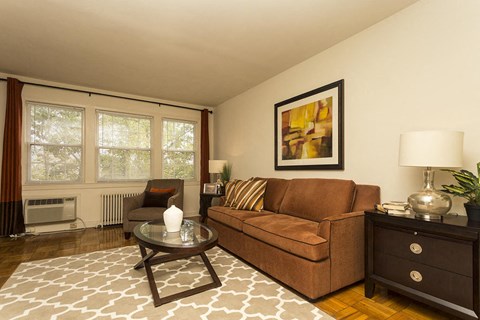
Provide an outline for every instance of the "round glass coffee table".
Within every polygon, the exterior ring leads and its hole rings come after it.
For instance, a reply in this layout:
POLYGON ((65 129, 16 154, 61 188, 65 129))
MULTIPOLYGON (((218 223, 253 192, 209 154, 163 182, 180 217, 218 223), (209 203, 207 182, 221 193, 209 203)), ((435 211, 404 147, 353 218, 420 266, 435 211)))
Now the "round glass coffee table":
POLYGON ((179 232, 168 233, 162 219, 144 223, 136 226, 133 232, 138 242, 142 258, 134 267, 135 270, 144 267, 152 294, 155 307, 182 298, 214 288, 221 286, 221 282, 206 256, 205 251, 212 248, 217 245, 218 239, 218 233, 213 229, 204 224, 189 220, 192 227, 193 231, 190 235, 190 239, 183 241, 179 232), (160 297, 155 281, 151 267, 158 264, 176 260, 188 258, 196 255, 200 255, 214 282, 164 297, 160 297), (159 253, 167 253, 166 255, 156 256, 159 253), (150 249, 149 253, 146 249, 150 249))

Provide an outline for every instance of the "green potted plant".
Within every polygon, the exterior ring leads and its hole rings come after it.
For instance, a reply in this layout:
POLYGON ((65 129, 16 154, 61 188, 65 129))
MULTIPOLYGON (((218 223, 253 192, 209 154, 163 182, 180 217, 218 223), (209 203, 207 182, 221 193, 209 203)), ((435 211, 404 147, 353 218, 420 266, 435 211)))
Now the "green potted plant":
POLYGON ((480 174, 480 161, 477 165, 477 172, 478 176, 467 170, 462 169, 458 171, 450 169, 443 169, 443 171, 450 172, 457 181, 458 185, 442 185, 443 189, 442 191, 453 195, 467 199, 467 203, 464 204, 466 211, 469 220, 480 221, 480 182, 479 178, 480 174))
POLYGON ((221 178, 223 185, 224 187, 226 183, 230 181, 232 169, 232 165, 231 165, 227 163, 222 167, 222 171, 220 173, 221 178))

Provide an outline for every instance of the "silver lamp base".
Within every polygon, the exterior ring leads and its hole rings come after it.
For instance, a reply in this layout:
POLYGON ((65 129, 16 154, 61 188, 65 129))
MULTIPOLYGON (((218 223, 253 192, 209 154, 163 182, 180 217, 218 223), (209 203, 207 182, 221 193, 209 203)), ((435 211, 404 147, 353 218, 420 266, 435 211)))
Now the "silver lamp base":
POLYGON ((425 220, 441 220, 443 215, 449 212, 452 206, 452 202, 449 196, 442 192, 435 190, 434 185, 434 172, 428 167, 424 172, 424 189, 413 194, 408 197, 408 202, 415 213, 417 218, 425 220))
POLYGON ((442 215, 423 213, 415 213, 415 218, 422 220, 431 221, 431 220, 435 221, 440 221, 444 218, 443 217, 442 215))

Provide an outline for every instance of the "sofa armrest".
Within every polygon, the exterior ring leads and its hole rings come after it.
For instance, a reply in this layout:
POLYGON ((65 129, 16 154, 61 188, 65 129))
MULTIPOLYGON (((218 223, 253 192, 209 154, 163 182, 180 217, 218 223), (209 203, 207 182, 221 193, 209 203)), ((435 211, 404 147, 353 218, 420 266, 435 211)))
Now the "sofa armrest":
POLYGON ((170 206, 174 205, 178 208, 183 209, 181 202, 180 194, 178 193, 174 194, 176 195, 171 196, 168 200, 167 204, 167 208, 172 207, 170 206))
POLYGON ((364 211, 356 211, 327 217, 320 222, 318 228, 318 235, 329 241, 331 270, 331 291, 333 291, 360 280, 364 278, 364 211))
POLYGON ((125 197, 123 200, 123 209, 124 215, 131 211, 139 208, 143 206, 144 199, 145 193, 141 193, 141 194, 135 196, 129 197, 125 197))
POLYGON ((134 227, 130 225, 130 222, 128 218, 128 213, 143 206, 144 199, 145 193, 140 194, 136 196, 128 197, 123 198, 123 227, 125 232, 130 233, 133 228, 134 227))
POLYGON ((218 207, 219 206, 224 206, 226 200, 226 196, 223 196, 219 197, 218 207))
POLYGON ((348 219, 359 217, 363 220, 364 215, 364 211, 356 211, 358 212, 353 212, 340 214, 331 216, 325 218, 319 223, 317 231, 317 235, 318 235, 327 240, 329 240, 331 235, 332 223, 341 224, 338 226, 341 226, 342 221, 348 219))

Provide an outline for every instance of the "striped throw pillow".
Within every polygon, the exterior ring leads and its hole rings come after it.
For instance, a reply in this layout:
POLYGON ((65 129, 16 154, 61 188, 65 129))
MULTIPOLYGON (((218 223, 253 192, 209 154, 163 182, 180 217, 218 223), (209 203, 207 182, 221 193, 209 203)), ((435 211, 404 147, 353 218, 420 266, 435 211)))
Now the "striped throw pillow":
POLYGON ((231 207, 234 201, 235 195, 235 187, 237 183, 238 182, 242 180, 238 180, 234 179, 236 180, 230 181, 225 185, 225 201, 224 206, 227 207, 231 207))
POLYGON ((234 189, 234 196, 233 200, 230 204, 230 207, 234 208, 236 207, 242 193, 250 181, 251 180, 244 180, 246 181, 238 180, 237 179, 234 189))
POLYGON ((267 180, 263 179, 247 181, 246 182, 239 191, 239 193, 235 195, 235 208, 241 210, 261 211, 263 209, 264 195, 266 187, 267 180))

